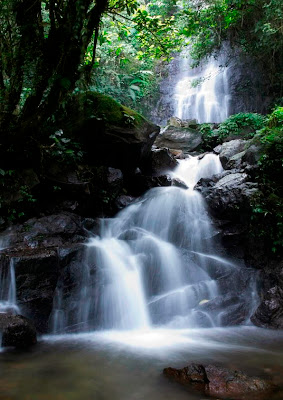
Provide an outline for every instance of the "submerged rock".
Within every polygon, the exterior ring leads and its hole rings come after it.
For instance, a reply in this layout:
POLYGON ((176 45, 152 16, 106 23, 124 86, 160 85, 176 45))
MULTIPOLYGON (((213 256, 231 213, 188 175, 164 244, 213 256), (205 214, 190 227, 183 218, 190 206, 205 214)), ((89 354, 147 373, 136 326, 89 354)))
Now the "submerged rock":
POLYGON ((2 330, 2 346, 7 347, 26 348, 36 344, 37 340, 36 330, 32 322, 26 318, 20 315, 0 314, 0 333, 2 330))
POLYGON ((214 313, 219 326, 227 326, 240 325, 246 321, 249 316, 250 308, 246 301, 245 297, 237 295, 233 293, 229 293, 222 296, 218 296, 215 298, 204 303, 199 305, 195 310, 198 311, 208 313, 212 316, 214 313))
POLYGON ((190 387, 203 395, 220 398, 233 400, 250 399, 265 399, 268 397, 262 397, 275 390, 275 386, 269 381, 258 377, 250 377, 242 372, 237 370, 231 370, 213 365, 191 364, 183 369, 167 368, 163 370, 164 375, 182 384, 190 387))

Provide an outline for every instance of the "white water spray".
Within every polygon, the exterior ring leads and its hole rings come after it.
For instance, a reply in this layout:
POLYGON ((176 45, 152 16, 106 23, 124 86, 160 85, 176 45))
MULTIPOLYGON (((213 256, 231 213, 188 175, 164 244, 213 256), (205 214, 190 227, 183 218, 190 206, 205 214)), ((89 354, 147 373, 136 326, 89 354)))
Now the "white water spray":
POLYGON ((173 97, 174 115, 182 120, 191 119, 195 119, 200 123, 218 123, 224 121, 229 115, 229 105, 231 97, 229 91, 228 72, 228 68, 224 66, 220 67, 221 60, 216 60, 212 57, 202 67, 194 68, 190 68, 191 59, 183 53, 180 59, 180 70, 173 97))
POLYGON ((52 316, 53 332, 101 329, 145 331, 153 327, 188 328, 217 325, 219 321, 217 314, 206 312, 198 306, 219 296, 219 291, 215 268, 225 274, 235 270, 235 264, 215 252, 214 237, 218 234, 209 217, 201 194, 192 189, 201 177, 210 177, 223 171, 217 155, 209 154, 202 158, 192 157, 181 161, 174 174, 187 183, 189 189, 174 187, 153 188, 135 203, 121 211, 116 218, 104 220, 100 235, 91 239, 87 245, 85 260, 81 266, 77 292, 71 296, 65 288, 62 280, 57 287, 52 316), (69 300, 65 300, 63 296, 69 296, 69 300))

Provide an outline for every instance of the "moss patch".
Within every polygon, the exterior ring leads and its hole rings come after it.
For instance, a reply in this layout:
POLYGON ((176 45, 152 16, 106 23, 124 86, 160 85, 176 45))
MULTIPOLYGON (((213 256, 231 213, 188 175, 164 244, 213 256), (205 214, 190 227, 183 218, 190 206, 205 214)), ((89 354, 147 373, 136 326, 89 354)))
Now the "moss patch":
POLYGON ((126 126, 133 126, 138 127, 144 123, 148 121, 140 114, 131 109, 120 104, 112 98, 103 94, 91 91, 76 96, 79 103, 79 108, 84 110, 84 116, 88 118, 92 118, 102 120, 107 124, 121 127, 126 126))

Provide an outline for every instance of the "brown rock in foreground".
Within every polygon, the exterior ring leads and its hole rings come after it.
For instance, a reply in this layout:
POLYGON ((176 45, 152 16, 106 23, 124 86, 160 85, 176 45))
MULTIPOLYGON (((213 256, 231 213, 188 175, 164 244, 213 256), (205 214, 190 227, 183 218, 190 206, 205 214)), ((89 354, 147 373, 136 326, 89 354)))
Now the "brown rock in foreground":
POLYGON ((166 368, 162 371, 166 376, 182 384, 190 386, 194 390, 208 396, 222 398, 233 400, 256 399, 264 399, 260 396, 265 396, 276 389, 275 385, 268 381, 258 377, 250 377, 238 370, 232 370, 212 365, 191 364, 183 369, 166 368))

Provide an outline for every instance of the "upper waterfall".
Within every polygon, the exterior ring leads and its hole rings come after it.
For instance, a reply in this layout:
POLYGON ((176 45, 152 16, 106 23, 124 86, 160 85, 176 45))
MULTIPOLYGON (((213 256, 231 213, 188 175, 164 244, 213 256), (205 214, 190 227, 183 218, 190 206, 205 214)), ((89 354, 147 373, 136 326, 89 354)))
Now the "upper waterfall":
POLYGON ((173 101, 174 115, 181 119, 195 119, 200 123, 218 123, 224 121, 229 115, 229 106, 230 98, 228 76, 228 68, 224 66, 220 66, 221 61, 211 57, 198 68, 190 68, 191 59, 183 53, 179 59, 179 73, 176 78, 176 82, 173 97, 173 101))

